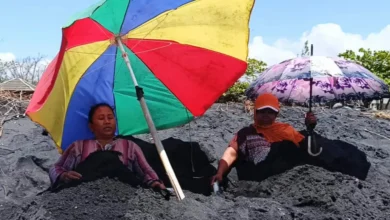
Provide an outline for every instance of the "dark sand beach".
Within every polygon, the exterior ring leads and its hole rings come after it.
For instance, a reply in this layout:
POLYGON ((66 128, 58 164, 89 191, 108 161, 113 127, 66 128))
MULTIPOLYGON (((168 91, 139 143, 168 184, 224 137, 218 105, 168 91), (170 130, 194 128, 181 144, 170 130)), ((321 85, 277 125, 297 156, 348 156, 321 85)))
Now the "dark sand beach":
MULTIPOLYGON (((316 132, 329 139, 337 139, 353 144, 366 153, 371 166, 366 180, 362 181, 354 177, 336 172, 331 172, 322 168, 307 165, 296 167, 284 173, 269 178, 259 183, 251 182, 235 182, 236 187, 232 186, 222 195, 205 196, 185 191, 186 198, 182 201, 177 201, 174 197, 169 201, 164 200, 160 195, 147 189, 130 187, 122 183, 109 179, 104 179, 63 190, 55 194, 47 192, 37 195, 49 187, 50 182, 47 173, 49 167, 60 157, 50 137, 42 135, 42 129, 27 118, 23 118, 6 122, 0 142, 0 219, 8 220, 25 219, 98 219, 214 219, 273 219, 390 219, 390 140, 384 137, 390 137, 390 121, 375 118, 364 112, 347 108, 332 109, 318 108, 315 111, 319 120, 316 132)), ((243 112, 242 105, 215 104, 205 115, 182 127, 158 132, 162 139, 172 137, 187 141, 198 141, 214 166, 235 132, 252 121, 252 116, 243 112)), ((290 123, 299 130, 303 129, 304 108, 284 107, 278 120, 290 123)), ((137 137, 149 141, 151 135, 142 135, 137 137)), ((230 175, 232 181, 236 180, 234 171, 230 175)))

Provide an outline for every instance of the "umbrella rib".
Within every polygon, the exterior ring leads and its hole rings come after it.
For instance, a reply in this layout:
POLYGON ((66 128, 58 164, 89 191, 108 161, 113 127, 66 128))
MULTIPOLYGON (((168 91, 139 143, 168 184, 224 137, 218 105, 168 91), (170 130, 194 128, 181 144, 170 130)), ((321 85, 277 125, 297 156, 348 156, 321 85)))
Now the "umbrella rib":
MULTIPOLYGON (((105 66, 110 64, 116 61, 116 59, 112 60, 114 61, 108 62, 102 66, 95 69, 88 73, 92 73, 100 69, 105 66)), ((81 62, 82 59, 81 59, 73 66, 75 66, 80 62, 81 62)), ((98 58, 99 60, 99 57, 94 61, 95 63, 98 58)), ((71 69, 72 71, 74 67, 72 67, 71 69)), ((84 76, 83 74, 82 78, 84 76)), ((91 66, 93 65, 92 63, 91 66)))
POLYGON ((332 85, 331 88, 333 92, 334 98, 334 100, 337 100, 337 98, 335 90, 333 85, 335 85, 331 83, 331 79, 335 79, 332 77, 325 77, 327 78, 330 85, 332 85))
MULTIPOLYGON (((159 26, 160 26, 161 23, 166 20, 166 19, 169 14, 168 12, 162 20, 161 18, 161 20, 157 25, 144 35, 144 37, 140 38, 142 40, 140 40, 133 46, 131 46, 133 47, 129 49, 134 50, 136 46, 138 46, 140 42, 144 40, 147 36, 159 26)), ((127 37, 130 38, 130 36, 127 37)))
MULTIPOLYGON (((286 68, 287 70, 288 65, 292 64, 291 63, 291 62, 290 60, 289 64, 286 65, 284 69, 283 68, 281 75, 280 73, 279 81, 282 81, 283 77, 283 73, 284 75, 286 68)), ((288 99, 289 101, 293 90, 296 83, 296 81, 294 81, 294 85, 292 85, 292 88, 288 97, 287 96, 287 101, 288 103, 288 99)), ((284 60, 283 62, 285 62, 284 60)))
POLYGON ((102 25, 99 25, 96 21, 95 25, 98 26, 99 30, 106 35, 106 38, 107 36, 110 40, 111 36, 106 33, 106 31, 104 31, 104 29, 100 26, 102 25))
POLYGON ((357 94, 357 92, 355 88, 354 87, 353 85, 352 87, 352 78, 347 77, 351 80, 351 86, 355 94, 357 94))
MULTIPOLYGON (((293 90, 295 88, 296 82, 299 80, 294 80, 294 85, 292 85, 292 88, 291 88, 289 96, 287 98, 287 103, 289 101, 293 90)), ((292 102, 294 102, 293 100, 292 102)))
POLYGON ((67 53, 73 53, 84 54, 95 55, 110 56, 116 56, 116 54, 105 54, 97 53, 85 52, 71 51, 67 51, 67 53))
MULTIPOLYGON (((140 59, 143 63, 150 71, 154 76, 155 77, 166 87, 168 88, 173 95, 173 96, 177 98, 181 104, 185 107, 185 106, 181 99, 179 99, 177 95, 169 89, 169 87, 155 75, 153 73, 151 70, 151 69, 148 64, 143 61, 141 60, 143 59, 140 59)), ((176 64, 179 67, 185 71, 190 72, 190 70, 180 63, 179 62, 175 62, 172 60, 171 59, 172 64, 176 64)), ((156 55, 158 55, 160 57, 167 58, 164 56, 156 50, 156 55)), ((139 57, 136 55, 135 55, 135 56, 139 57)))
MULTIPOLYGON (((122 33, 122 29, 125 22, 125 19, 130 7, 131 1, 128 1, 128 3, 126 7, 126 12, 125 10, 124 16, 121 23, 119 30, 119 33, 117 34, 121 34, 122 33)), ((112 9, 111 12, 115 14, 115 13, 112 9)), ((112 16, 113 22, 114 20, 114 16, 112 16)))
POLYGON ((177 43, 169 42, 169 44, 155 48, 151 49, 138 52, 137 53, 133 52, 135 54, 140 54, 148 52, 150 52, 161 49, 171 46, 174 44, 179 44, 177 43))
POLYGON ((111 61, 109 61, 103 65, 99 67, 97 67, 97 68, 90 71, 89 74, 93 73, 93 72, 97 71, 102 68, 110 64, 115 62, 117 60, 115 59, 111 61))
POLYGON ((362 79, 369 87, 375 94, 376 90, 374 90, 371 86, 366 80, 367 79, 362 78, 362 79))

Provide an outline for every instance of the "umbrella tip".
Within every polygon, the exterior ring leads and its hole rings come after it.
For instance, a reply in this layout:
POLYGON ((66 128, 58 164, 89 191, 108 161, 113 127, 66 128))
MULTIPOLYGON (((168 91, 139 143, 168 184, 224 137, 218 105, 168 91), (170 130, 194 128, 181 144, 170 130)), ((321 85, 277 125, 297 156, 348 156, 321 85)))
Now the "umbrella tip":
POLYGON ((313 48, 313 44, 311 44, 311 51, 310 49, 311 53, 310 51, 311 55, 312 57, 313 55, 313 51, 314 53, 313 48))
POLYGON ((114 34, 116 35, 112 35, 114 36, 110 38, 110 45, 114 45, 118 46, 118 41, 121 41, 122 43, 126 42, 127 38, 127 34, 114 34))

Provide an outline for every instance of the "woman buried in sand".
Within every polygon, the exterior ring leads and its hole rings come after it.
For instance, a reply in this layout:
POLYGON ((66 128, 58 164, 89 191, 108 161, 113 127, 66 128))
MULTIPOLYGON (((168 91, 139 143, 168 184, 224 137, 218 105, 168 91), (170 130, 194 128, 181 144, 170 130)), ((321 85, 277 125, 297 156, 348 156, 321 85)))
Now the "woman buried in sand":
POLYGON ((121 153, 120 159, 123 163, 127 167, 138 176, 141 177, 143 183, 148 186, 157 189, 165 189, 164 184, 159 179, 154 170, 150 167, 138 145, 131 141, 123 139, 115 139, 116 121, 113 109, 107 104, 102 103, 92 107, 89 113, 89 127, 95 136, 95 140, 80 140, 75 142, 70 145, 59 159, 57 163, 50 169, 49 173, 52 185, 53 188, 60 183, 68 183, 81 178, 81 175, 73 170, 91 154, 91 153, 99 151, 116 151, 121 153))
MULTIPOLYGON (((296 160, 299 153, 294 155, 294 151, 297 152, 301 148, 306 148, 306 144, 305 137, 291 126, 287 124, 275 121, 280 109, 278 99, 271 94, 264 94, 259 96, 255 102, 254 124, 240 130, 233 138, 224 153, 219 163, 217 173, 212 179, 212 184, 216 181, 221 182, 224 176, 229 172, 232 167, 236 167, 239 180, 261 180, 271 175, 279 170, 283 170, 283 167, 275 167, 274 161, 278 160, 278 164, 285 164, 289 163, 289 156, 296 160), (279 153, 271 153, 271 145, 274 150, 274 146, 279 143, 287 149, 291 149, 292 156, 285 151, 283 156, 279 153), (274 157, 270 163, 269 157, 274 157)), ((314 127, 316 124, 316 118, 313 113, 307 113, 305 121, 305 125, 314 127)))

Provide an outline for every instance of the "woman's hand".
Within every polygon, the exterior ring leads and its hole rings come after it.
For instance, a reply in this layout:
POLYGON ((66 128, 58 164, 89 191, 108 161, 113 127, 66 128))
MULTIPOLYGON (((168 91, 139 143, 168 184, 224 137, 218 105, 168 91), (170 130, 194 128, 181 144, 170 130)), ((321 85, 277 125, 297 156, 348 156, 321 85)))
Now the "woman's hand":
POLYGON ((81 179, 82 175, 77 172, 73 171, 69 171, 62 173, 60 177, 60 181, 67 183, 68 183, 74 180, 78 180, 81 179))
POLYGON ((219 174, 217 174, 213 176, 211 180, 211 185, 212 185, 216 182, 221 183, 223 179, 223 175, 219 174))
POLYGON ((151 186, 154 190, 155 189, 165 190, 166 188, 164 184, 158 181, 156 181, 152 183, 151 186))
POLYGON ((309 112, 306 114, 305 121, 305 125, 313 129, 314 129, 317 123, 317 119, 313 112, 309 112))

